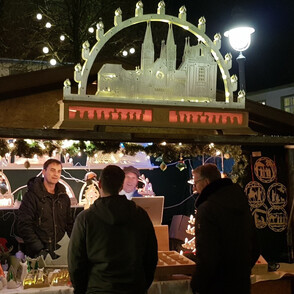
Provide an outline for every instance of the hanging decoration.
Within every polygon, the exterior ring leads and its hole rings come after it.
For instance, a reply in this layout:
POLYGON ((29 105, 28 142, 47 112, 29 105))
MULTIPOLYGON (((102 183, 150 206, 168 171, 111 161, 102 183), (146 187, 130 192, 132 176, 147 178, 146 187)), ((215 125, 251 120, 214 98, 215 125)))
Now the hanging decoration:
POLYGON ((30 168, 30 164, 29 160, 26 160, 24 163, 24 167, 27 169, 29 169, 30 168))
MULTIPOLYGON (((177 168, 181 170, 186 168, 185 160, 199 156, 215 156, 222 153, 225 160, 232 158, 234 163, 230 176, 234 183, 243 178, 248 162, 246 155, 242 153, 242 149, 240 145, 220 145, 211 143, 205 145, 191 144, 161 143, 140 144, 125 142, 122 144, 121 142, 85 141, 59 140, 54 140, 50 141, 46 140, 16 139, 0 139, 0 156, 17 156, 29 159, 38 156, 42 156, 46 155, 50 157, 61 154, 67 157, 72 158, 81 154, 84 154, 90 158, 96 157, 99 151, 104 154, 121 152, 124 155, 133 156, 139 152, 144 152, 149 156, 156 158, 156 162, 161 162, 160 167, 164 172, 170 163, 178 161, 177 168)), ((28 164, 24 164, 26 168, 29 168, 28 164)))
POLYGON ((165 171, 167 168, 167 166, 163 160, 160 165, 160 169, 163 171, 165 171))
POLYGON ((254 172, 256 177, 263 183, 270 183, 276 179, 277 175, 277 171, 276 166, 273 160, 267 157, 261 157, 255 162, 254 167, 254 172))
POLYGON ((255 160, 254 166, 251 162, 251 167, 252 181, 247 184, 244 191, 248 198, 248 201, 251 208, 252 214, 254 216, 255 224, 258 229, 262 229, 268 226, 273 232, 282 232, 287 228, 288 216, 285 207, 287 204, 287 188, 281 183, 277 182, 277 169, 275 161, 268 157, 260 157, 255 160))
POLYGON ((187 168, 187 166, 184 161, 181 153, 180 155, 180 159, 178 163, 176 165, 177 168, 181 171, 187 168))

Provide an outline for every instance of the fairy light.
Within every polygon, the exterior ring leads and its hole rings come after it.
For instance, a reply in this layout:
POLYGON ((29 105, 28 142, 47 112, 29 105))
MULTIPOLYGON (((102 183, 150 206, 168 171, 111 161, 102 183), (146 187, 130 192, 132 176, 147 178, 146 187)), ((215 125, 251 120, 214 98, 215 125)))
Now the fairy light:
POLYGON ((29 144, 31 144, 29 145, 33 144, 33 140, 29 139, 25 139, 24 141, 29 144))
POLYGON ((50 27, 51 29, 52 25, 50 22, 46 22, 45 27, 49 29, 50 27))
POLYGON ((39 145, 43 151, 44 149, 45 151, 46 147, 43 142, 39 142, 39 145))
POLYGON ((36 17, 38 21, 39 20, 42 20, 42 14, 41 13, 37 13, 36 17))
POLYGON ((53 67, 54 66, 58 63, 57 62, 55 58, 51 58, 53 59, 50 59, 50 63, 53 67))
POLYGON ((48 54, 49 52, 49 48, 46 46, 44 46, 42 50, 44 52, 42 53, 48 54))

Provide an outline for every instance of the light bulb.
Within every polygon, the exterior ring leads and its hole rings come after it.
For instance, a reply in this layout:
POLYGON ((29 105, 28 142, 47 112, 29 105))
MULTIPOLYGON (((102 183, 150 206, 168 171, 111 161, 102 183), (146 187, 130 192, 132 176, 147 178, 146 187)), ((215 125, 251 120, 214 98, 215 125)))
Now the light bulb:
POLYGON ((234 50, 241 52, 246 50, 250 46, 251 40, 251 34, 254 33, 255 30, 253 28, 249 27, 238 27, 233 29, 232 29, 224 33, 225 37, 228 37, 229 39, 230 44, 234 50))
POLYGON ((55 66, 57 63, 56 59, 52 58, 50 61, 50 64, 53 66, 55 66))
POLYGON ((65 40, 65 36, 64 35, 60 35, 60 40, 63 41, 65 40))
POLYGON ((49 53, 49 48, 46 46, 44 46, 42 50, 44 54, 45 52, 45 54, 49 53))
POLYGON ((45 25, 46 28, 51 28, 51 26, 52 26, 50 22, 47 22, 45 25))
POLYGON ((37 20, 41 20, 42 18, 42 14, 40 13, 39 12, 36 16, 37 20))

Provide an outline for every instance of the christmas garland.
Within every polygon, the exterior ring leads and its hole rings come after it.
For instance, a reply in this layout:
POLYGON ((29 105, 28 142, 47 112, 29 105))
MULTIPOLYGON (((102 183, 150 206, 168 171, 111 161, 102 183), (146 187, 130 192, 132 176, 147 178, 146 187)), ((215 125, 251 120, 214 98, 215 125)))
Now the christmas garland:
MULTIPOLYGON (((66 141, 70 143, 65 146, 65 141, 28 140, 24 139, 10 140, 4 139, 0 139, 0 156, 4 157, 8 154, 27 158, 31 158, 36 155, 40 156, 45 155, 52 156, 54 152, 72 157, 82 154, 85 154, 89 157, 93 157, 99 150, 103 153, 114 153, 121 151, 123 154, 132 156, 139 152, 145 152, 148 156, 153 156, 156 160, 165 164, 199 156, 216 156, 216 154, 222 154, 224 159, 234 158, 234 165, 230 176, 235 183, 245 176, 245 171, 248 164, 247 156, 243 153, 240 145, 220 145, 208 144, 204 145, 194 144, 146 144, 146 146, 142 144, 114 142, 88 141, 66 141)), ((164 164, 162 170, 165 170, 164 164)))

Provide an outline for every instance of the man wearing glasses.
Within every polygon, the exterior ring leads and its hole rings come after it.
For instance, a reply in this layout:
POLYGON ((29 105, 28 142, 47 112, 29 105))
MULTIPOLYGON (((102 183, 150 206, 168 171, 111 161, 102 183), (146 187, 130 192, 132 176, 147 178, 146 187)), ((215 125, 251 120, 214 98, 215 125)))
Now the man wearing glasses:
POLYGON ((250 294, 250 277, 251 269, 258 258, 259 254, 253 220, 249 209, 248 200, 239 185, 235 184, 228 178, 222 179, 219 171, 216 165, 212 164, 206 164, 193 169, 194 187, 200 195, 196 202, 196 209, 197 209, 195 226, 196 246, 196 269, 191 282, 191 286, 193 293, 206 294, 228 294, 232 293, 245 294, 250 294))

